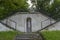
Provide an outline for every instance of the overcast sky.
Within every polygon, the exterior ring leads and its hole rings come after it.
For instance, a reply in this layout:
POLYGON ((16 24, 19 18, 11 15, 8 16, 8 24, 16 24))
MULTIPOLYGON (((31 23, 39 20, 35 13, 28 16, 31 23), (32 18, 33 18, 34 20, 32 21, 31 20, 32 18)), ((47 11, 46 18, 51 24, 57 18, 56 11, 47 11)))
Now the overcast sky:
POLYGON ((32 4, 30 0, 28 0, 27 2, 29 5, 29 9, 32 5, 32 4))

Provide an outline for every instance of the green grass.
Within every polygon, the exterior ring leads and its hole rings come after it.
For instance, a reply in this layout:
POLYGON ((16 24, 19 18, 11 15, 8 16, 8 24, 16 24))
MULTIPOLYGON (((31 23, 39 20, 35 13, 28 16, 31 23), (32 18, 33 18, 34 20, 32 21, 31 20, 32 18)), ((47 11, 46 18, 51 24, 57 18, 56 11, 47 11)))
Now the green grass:
POLYGON ((42 33, 45 39, 46 40, 60 40, 60 31, 43 31, 42 33))
MULTIPOLYGON (((43 31, 40 33, 42 33, 44 38, 46 39, 44 40, 60 40, 60 31, 43 31)), ((18 32, 12 31, 7 31, 5 32, 0 32, 0 40, 14 40, 15 37, 18 32)), ((22 32, 19 32, 20 35, 22 32)))
POLYGON ((17 33, 18 32, 13 31, 15 32, 11 31, 8 31, 4 32, 0 32, 0 40, 13 40, 15 37, 17 33))

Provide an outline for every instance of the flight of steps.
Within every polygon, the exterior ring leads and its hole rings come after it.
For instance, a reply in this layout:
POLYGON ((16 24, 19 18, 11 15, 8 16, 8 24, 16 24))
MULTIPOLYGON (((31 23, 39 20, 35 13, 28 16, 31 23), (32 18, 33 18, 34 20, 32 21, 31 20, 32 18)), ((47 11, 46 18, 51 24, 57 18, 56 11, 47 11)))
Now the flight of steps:
POLYGON ((43 40, 43 39, 39 34, 31 33, 26 33, 24 34, 20 34, 16 35, 15 39, 13 40, 43 40))

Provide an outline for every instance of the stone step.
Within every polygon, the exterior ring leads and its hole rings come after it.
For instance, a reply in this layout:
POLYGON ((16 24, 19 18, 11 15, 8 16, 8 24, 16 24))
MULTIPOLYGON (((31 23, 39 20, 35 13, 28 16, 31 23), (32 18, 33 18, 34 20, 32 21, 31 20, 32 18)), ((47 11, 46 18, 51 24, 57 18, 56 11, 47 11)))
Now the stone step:
POLYGON ((39 39, 40 40, 40 39, 39 36, 40 38, 39 34, 23 34, 19 35, 19 33, 15 38, 15 40, 30 40, 39 39))

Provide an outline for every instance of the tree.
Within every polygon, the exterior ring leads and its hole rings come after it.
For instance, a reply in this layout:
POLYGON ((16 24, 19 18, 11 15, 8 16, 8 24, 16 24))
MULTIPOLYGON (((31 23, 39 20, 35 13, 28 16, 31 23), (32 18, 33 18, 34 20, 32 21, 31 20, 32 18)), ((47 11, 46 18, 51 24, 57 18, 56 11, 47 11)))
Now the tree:
POLYGON ((39 10, 43 10, 44 12, 48 12, 46 13, 45 14, 57 20, 59 20, 60 16, 60 0, 38 0, 37 3, 37 9, 39 10))
POLYGON ((27 4, 26 0, 0 0, 0 19, 2 19, 11 14, 10 12, 18 10, 23 11, 27 11, 28 4, 27 4))

